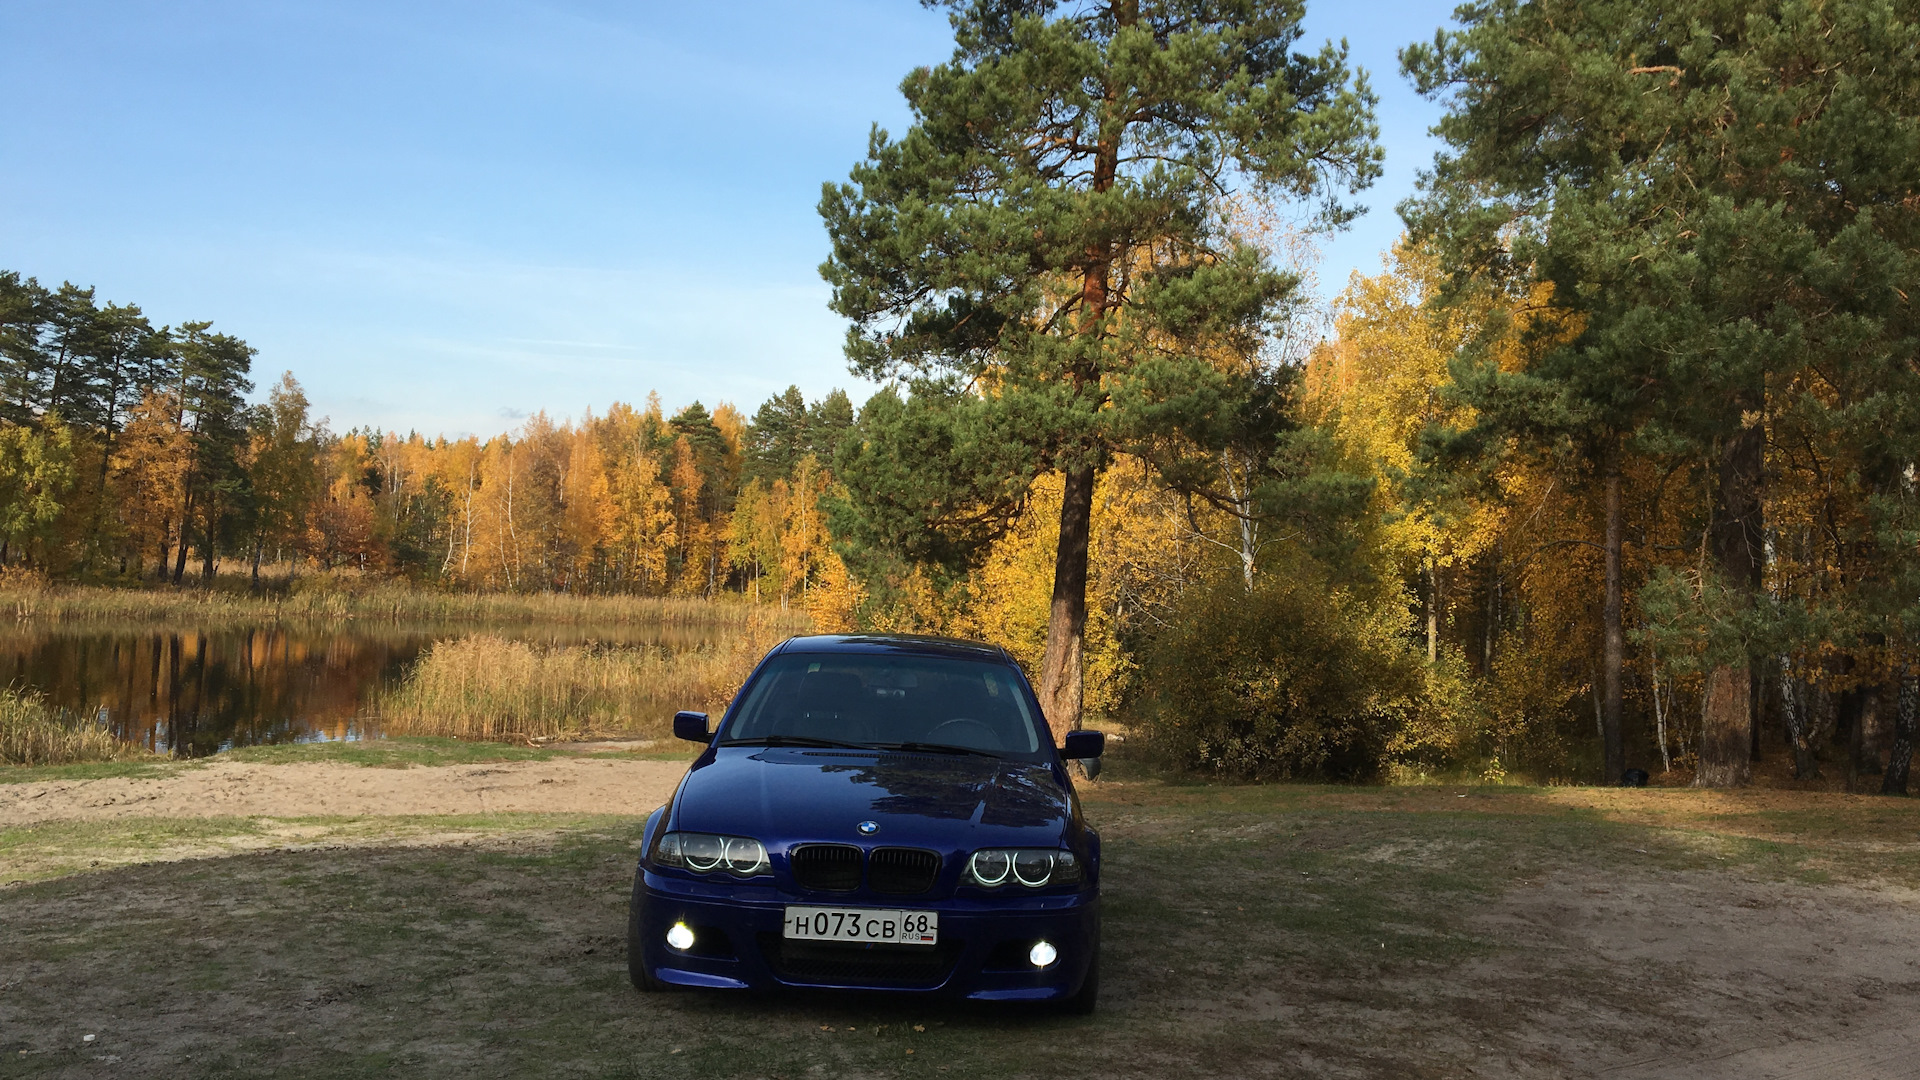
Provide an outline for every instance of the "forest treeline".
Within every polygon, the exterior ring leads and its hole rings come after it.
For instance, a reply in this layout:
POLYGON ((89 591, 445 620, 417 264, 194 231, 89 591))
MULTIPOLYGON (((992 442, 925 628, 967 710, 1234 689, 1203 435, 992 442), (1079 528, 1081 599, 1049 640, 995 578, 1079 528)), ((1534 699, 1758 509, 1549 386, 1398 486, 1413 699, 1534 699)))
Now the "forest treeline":
POLYGON ((1886 0, 1819 6, 1667 0, 1545 0, 1461 8, 1457 26, 1402 52, 1403 73, 1443 107, 1443 150, 1402 212, 1408 231, 1377 276, 1357 276, 1326 312, 1302 285, 1299 238, 1341 226, 1381 167, 1372 92, 1338 47, 1298 52, 1299 5, 1142 0, 1046 5, 988 1, 952 5, 956 53, 902 82, 913 122, 821 193, 833 309, 848 320, 851 369, 884 387, 864 404, 791 390, 756 409, 645 406, 459 441, 316 428, 292 379, 246 407, 248 348, 200 323, 153 331, 134 310, 7 276, 0 555, 62 576, 184 579, 190 562, 287 558, 458 588, 673 593, 804 604, 820 627, 940 631, 1003 642, 1029 666, 1052 724, 1117 715, 1183 765, 1241 776, 1524 775, 1619 782, 1637 769, 1738 785, 1769 752, 1804 779, 1828 770, 1905 791, 1920 697, 1920 318, 1920 11, 1886 0))
POLYGON ((696 402, 667 416, 656 398, 557 424, 540 413, 510 434, 452 439, 358 429, 336 434, 315 417, 292 374, 283 375, 260 404, 247 404, 254 349, 201 323, 153 328, 136 306, 96 302, 92 291, 67 284, 54 290, 7 271, 0 274, 0 358, 5 378, 0 427, 0 562, 68 579, 187 582, 239 567, 257 580, 261 564, 401 577, 422 585, 472 589, 711 596, 727 590, 787 603, 805 603, 834 570, 819 506, 833 446, 855 420, 851 402, 838 390, 809 405, 795 388, 766 402, 751 419, 724 403, 711 411, 696 402))

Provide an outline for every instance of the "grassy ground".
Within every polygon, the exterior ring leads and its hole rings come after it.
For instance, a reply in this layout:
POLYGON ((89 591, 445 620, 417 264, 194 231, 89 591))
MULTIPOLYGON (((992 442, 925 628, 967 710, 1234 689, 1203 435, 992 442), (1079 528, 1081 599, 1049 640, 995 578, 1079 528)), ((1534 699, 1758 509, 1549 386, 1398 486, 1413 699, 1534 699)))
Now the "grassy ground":
MULTIPOLYGON (((447 738, 406 737, 353 742, 339 741, 245 747, 224 752, 218 759, 266 763, 337 762, 378 767, 428 766, 516 760, 546 760, 561 750, 491 742, 472 742, 447 738)), ((210 759, 178 761, 157 756, 140 760, 51 765, 0 767, 0 784, 53 780, 79 780, 118 777, 162 777, 178 770, 200 768, 210 759)))
MULTIPOLYGON (((1840 999, 1757 967, 1776 952, 1797 966, 1807 936, 1830 964, 1856 933, 1837 922, 1813 934, 1763 928, 1763 915, 1912 919, 1912 889, 1920 886, 1920 802, 1754 793, 1730 796, 1533 789, 1225 787, 1120 779, 1088 788, 1087 811, 1106 837, 1106 994, 1090 1020, 911 1001, 802 995, 634 994, 624 976, 624 913, 641 822, 632 818, 516 814, 452 818, 248 819, 51 824, 0 831, 0 866, 59 862, 73 872, 0 890, 0 1062, 8 1076, 92 1076, 104 1064, 135 1075, 809 1077, 1352 1076, 1573 1075, 1619 1049, 1684 1054, 1722 1006, 1767 1029, 1838 1023, 1819 1011, 1840 999), (1698 908, 1748 942, 1724 988, 1698 955, 1622 955, 1559 934, 1619 923, 1632 942, 1698 908)), ((1878 980, 1875 1002, 1906 1009, 1918 975, 1878 980)), ((421 762, 463 760, 426 742, 401 751, 421 762)), ((1838 1008, 1867 1009, 1850 989, 1838 1008)))
POLYGON ((539 761, 585 756, 635 758, 655 760, 690 760, 696 751, 691 744, 650 742, 624 743, 561 742, 537 745, 428 736, 398 736, 371 740, 312 742, 235 748, 208 759, 178 760, 155 756, 121 761, 31 766, 0 766, 0 785, 49 780, 82 780, 120 777, 161 778, 178 771, 198 769, 219 760, 268 764, 335 763, 384 768, 429 767, 515 761, 539 761))

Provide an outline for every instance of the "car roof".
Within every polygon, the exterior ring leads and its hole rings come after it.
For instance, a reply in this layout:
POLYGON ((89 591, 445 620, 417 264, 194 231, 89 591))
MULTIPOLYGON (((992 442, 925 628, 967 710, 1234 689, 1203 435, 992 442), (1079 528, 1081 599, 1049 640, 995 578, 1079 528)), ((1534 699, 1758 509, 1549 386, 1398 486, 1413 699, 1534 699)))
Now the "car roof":
POLYGON ((1011 656, 1000 646, 968 640, 904 634, 837 634, 799 636, 788 639, 775 650, 781 653, 895 653, 1012 662, 1011 656))

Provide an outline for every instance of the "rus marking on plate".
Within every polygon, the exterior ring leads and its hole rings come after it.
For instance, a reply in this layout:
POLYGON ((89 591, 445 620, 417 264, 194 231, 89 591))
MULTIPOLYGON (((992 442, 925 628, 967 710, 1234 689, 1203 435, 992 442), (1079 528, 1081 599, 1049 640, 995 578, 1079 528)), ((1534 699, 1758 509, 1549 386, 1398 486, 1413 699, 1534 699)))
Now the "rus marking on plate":
POLYGON ((870 836, 876 833, 879 829, 878 823, 874 821, 868 820, 859 823, 856 827, 858 832, 864 836, 870 836))

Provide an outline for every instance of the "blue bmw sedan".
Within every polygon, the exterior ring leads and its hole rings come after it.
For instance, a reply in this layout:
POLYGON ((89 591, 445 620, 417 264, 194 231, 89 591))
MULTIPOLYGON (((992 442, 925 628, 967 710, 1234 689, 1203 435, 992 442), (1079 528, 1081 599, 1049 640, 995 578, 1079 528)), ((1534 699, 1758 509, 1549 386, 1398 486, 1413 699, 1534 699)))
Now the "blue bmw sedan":
POLYGON ((630 978, 638 989, 802 987, 931 994, 990 1001, 1047 1002, 1072 1011, 1091 1011, 1098 995, 1100 843, 1084 822, 1065 760, 1100 756, 1104 740, 1097 732, 1073 732, 1056 748, 1028 681, 1005 650, 977 643, 901 636, 823 636, 789 639, 762 660, 713 732, 704 713, 678 713, 675 734, 707 744, 668 803, 649 818, 629 909, 630 978))

